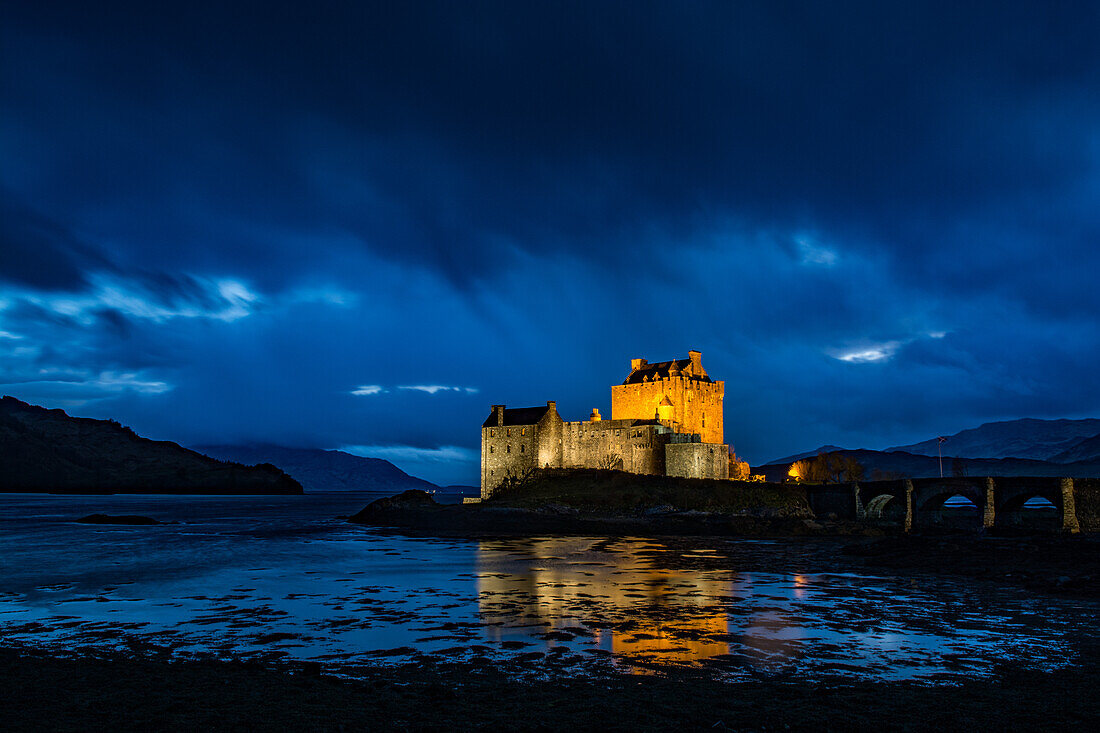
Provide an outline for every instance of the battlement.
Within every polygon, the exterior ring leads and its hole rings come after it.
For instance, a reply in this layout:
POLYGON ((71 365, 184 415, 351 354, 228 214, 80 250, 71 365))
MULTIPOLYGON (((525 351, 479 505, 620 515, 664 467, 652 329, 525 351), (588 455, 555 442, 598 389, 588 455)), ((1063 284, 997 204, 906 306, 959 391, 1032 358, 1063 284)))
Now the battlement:
POLYGON ((631 359, 631 371, 621 385, 612 386, 612 419, 656 419, 669 424, 679 432, 699 434, 704 443, 724 443, 724 381, 712 381, 702 364, 702 352, 691 349, 687 358, 650 364, 644 359, 631 359))

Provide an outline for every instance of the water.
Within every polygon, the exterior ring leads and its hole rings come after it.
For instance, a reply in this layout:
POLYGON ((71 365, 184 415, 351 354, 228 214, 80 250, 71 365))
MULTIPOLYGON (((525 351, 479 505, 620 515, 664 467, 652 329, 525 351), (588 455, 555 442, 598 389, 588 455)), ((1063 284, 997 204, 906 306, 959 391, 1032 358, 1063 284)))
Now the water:
POLYGON ((634 670, 655 664, 720 664, 725 674, 853 674, 875 679, 985 675, 1005 661, 1048 669, 1073 663, 1084 640, 1096 637, 1097 603, 1033 596, 1023 591, 942 577, 886 578, 838 572, 835 544, 720 540, 575 537, 482 540, 411 538, 342 521, 378 495, 344 492, 294 497, 205 497, 0 495, 0 643, 55 649, 156 650, 174 655, 321 661, 333 669, 361 662, 402 661, 425 654, 531 660, 547 655, 583 666, 597 656, 634 670), (71 520, 95 513, 147 515, 173 524, 145 527, 82 525, 71 520))

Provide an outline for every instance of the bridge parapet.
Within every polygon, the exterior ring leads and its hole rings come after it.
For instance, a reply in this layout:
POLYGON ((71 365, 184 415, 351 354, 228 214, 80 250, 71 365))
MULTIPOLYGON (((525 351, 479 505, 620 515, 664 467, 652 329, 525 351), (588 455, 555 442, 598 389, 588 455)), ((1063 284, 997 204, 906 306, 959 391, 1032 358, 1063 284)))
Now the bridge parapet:
POLYGON ((807 494, 814 512, 820 517, 832 514, 844 519, 899 522, 906 531, 943 525, 945 521, 943 510, 948 499, 960 495, 972 502, 977 511, 973 529, 985 530, 1018 526, 1024 522, 1023 506, 1029 499, 1040 497, 1050 502, 1056 511, 1059 529, 1068 532, 1078 532, 1083 527, 1095 531, 1100 530, 1100 479, 1080 479, 1049 477, 945 477, 806 486, 807 494))

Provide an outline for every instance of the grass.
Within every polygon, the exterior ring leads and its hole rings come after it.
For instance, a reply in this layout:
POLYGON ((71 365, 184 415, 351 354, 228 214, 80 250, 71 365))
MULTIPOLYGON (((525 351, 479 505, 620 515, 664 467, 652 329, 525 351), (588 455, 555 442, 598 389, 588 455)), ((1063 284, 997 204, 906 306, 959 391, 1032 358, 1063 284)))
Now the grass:
POLYGON ((529 481, 500 491, 490 500, 490 504, 531 508, 554 504, 568 506, 583 511, 643 512, 652 509, 666 508, 670 511, 694 511, 736 514, 745 513, 782 517, 812 517, 804 488, 799 485, 740 481, 696 479, 631 474, 621 471, 586 469, 548 469, 537 472, 529 481))

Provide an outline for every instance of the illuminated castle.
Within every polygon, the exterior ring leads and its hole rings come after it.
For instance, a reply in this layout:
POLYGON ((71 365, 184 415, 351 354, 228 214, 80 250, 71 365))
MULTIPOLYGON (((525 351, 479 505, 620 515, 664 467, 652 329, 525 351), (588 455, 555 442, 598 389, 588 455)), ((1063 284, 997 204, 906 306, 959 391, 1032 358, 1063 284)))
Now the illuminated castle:
POLYGON ((596 408, 586 422, 564 422, 552 400, 544 406, 517 408, 495 405, 482 427, 481 473, 481 497, 486 499, 505 479, 518 478, 537 468, 613 468, 633 473, 701 478, 729 478, 729 447, 723 443, 723 410, 724 382, 710 379, 701 363, 701 352, 689 351, 689 358, 650 364, 644 359, 631 360, 631 371, 622 384, 612 386, 612 419, 604 420, 596 408))

